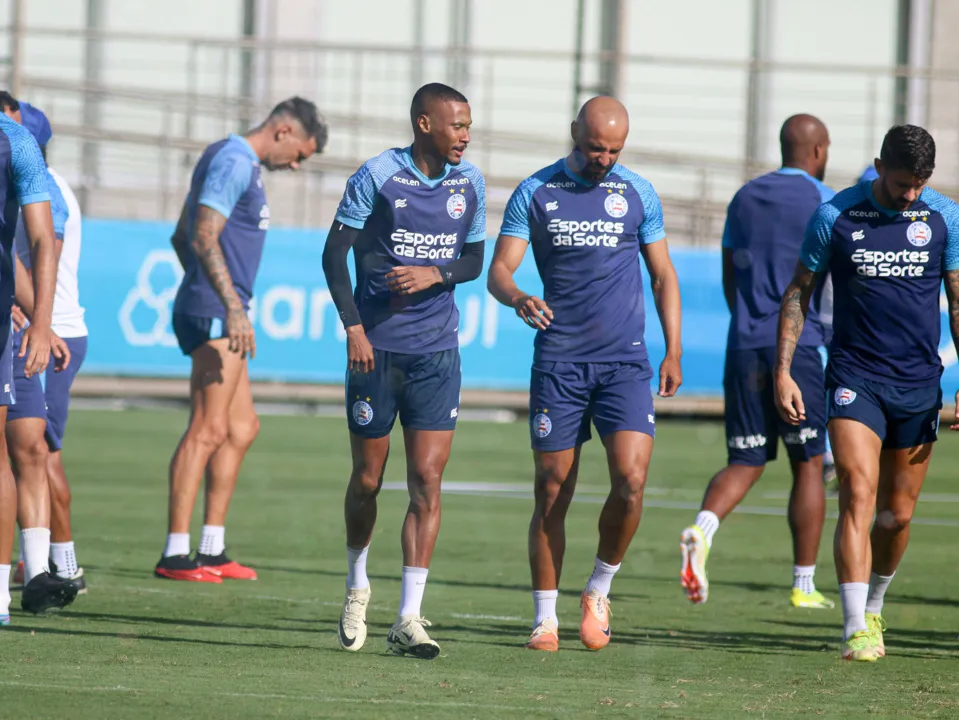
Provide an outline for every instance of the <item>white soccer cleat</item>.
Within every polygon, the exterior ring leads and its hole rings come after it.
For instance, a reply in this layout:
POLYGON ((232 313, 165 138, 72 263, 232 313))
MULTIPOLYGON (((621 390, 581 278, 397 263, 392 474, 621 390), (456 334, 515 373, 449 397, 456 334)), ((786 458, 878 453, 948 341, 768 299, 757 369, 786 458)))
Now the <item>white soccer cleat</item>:
POLYGON ((682 565, 681 570, 681 582, 686 592, 687 598, 695 604, 701 604, 707 602, 709 585, 706 569, 706 562, 709 552, 709 548, 702 530, 697 525, 692 525, 684 530, 681 537, 682 565))
POLYGON ((428 636, 425 628, 431 626, 430 622, 424 618, 413 615, 401 616, 398 622, 393 625, 387 637, 387 651, 395 655, 409 655, 421 659, 434 659, 440 652, 440 646, 428 636))
POLYGON ((371 596, 370 587, 359 589, 348 589, 339 621, 337 637, 340 645, 344 650, 355 652, 361 649, 365 642, 367 635, 366 610, 371 596))

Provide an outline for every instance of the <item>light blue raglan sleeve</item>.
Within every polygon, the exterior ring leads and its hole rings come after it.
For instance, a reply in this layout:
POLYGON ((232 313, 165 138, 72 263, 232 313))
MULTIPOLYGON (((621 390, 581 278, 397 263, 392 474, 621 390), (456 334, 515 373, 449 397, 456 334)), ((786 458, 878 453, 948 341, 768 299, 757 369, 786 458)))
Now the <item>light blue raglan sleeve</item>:
POLYGON ((209 164, 199 195, 198 204, 211 208, 225 217, 229 218, 237 203, 249 187, 252 177, 252 162, 249 154, 243 149, 228 143, 220 149, 209 164))
POLYGON ((530 207, 535 190, 538 185, 528 178, 515 189, 508 202, 504 214, 503 222, 499 234, 515 237, 529 241, 531 236, 530 215, 530 207))
POLYGON ((373 175, 368 162, 357 170, 348 180, 345 191, 337 210, 335 220, 353 229, 362 229, 373 210, 377 189, 373 175))
POLYGON ((467 243, 478 242, 482 242, 486 240, 486 192, 485 179, 478 169, 473 168, 474 172, 469 173, 470 180, 476 195, 477 201, 477 208, 466 241, 467 243))
POLYGON ((48 176, 46 165, 38 145, 30 133, 17 124, 10 127, 3 127, 11 144, 11 160, 13 175, 13 182, 20 206, 51 201, 46 180, 48 176))
POLYGON ((837 193, 833 189, 821 182, 819 182, 816 184, 820 194, 821 202, 824 203, 828 202, 834 198, 837 193))
POLYGON ((66 223, 69 218, 69 209, 61 191, 58 185, 49 171, 45 171, 47 180, 46 185, 50 198, 55 236, 58 240, 63 240, 64 236, 66 223))
POLYGON ((628 179, 639 196, 644 210, 644 219, 638 230, 638 237, 641 244, 650 244, 664 239, 666 235, 661 200, 650 182, 641 176, 625 168, 621 168, 620 173, 624 178, 628 179))
POLYGON ((808 222, 800 254, 800 260, 806 268, 815 272, 823 272, 828 269, 832 248, 832 234, 835 223, 840 214, 839 209, 830 202, 820 206, 808 222))
POLYGON ((953 271, 959 269, 959 205, 949 198, 931 189, 926 189, 923 194, 922 198, 931 209, 941 214, 947 229, 947 235, 943 262, 945 271, 953 271))

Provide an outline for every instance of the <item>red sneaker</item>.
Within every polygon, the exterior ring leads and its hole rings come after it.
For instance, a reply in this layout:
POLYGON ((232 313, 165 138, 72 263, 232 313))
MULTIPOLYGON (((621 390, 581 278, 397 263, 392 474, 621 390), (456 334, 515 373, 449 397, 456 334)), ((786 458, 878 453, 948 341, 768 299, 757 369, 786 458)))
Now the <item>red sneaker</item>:
POLYGON ((225 552, 215 556, 197 553, 196 560, 199 568, 217 578, 239 580, 257 580, 258 576, 254 569, 240 564, 228 558, 225 552))
POLYGON ((155 568, 154 574, 158 577, 173 580, 214 583, 220 583, 223 581, 219 577, 206 572, 199 566, 196 560, 192 559, 187 555, 162 557, 155 568))

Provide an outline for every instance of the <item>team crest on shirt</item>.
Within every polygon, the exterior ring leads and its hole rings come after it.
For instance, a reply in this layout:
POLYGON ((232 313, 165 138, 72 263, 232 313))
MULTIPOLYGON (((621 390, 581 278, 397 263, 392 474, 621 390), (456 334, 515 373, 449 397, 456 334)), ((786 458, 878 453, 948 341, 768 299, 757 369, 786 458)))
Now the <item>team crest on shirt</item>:
POLYGON ((455 194, 451 194, 446 205, 449 216, 454 219, 459 219, 464 215, 467 205, 465 195, 457 193, 455 194))
POLYGON ((629 206, 627 201, 624 196, 617 194, 609 194, 604 203, 606 212, 612 217, 617 218, 621 218, 627 214, 629 206))
POLYGON ((533 430, 537 437, 544 438, 549 435, 552 429, 552 423, 548 416, 544 413, 538 413, 533 419, 533 430))
POLYGON ((930 227, 927 223, 921 221, 917 221, 910 224, 907 230, 907 238, 911 244, 917 247, 922 247, 928 245, 932 238, 932 231, 930 227))
POLYGON ((842 387, 836 390, 834 394, 834 400, 837 405, 843 406, 851 404, 857 398, 857 393, 850 389, 842 387))
POLYGON ((372 420, 374 416, 374 412, 371 406, 367 401, 359 400, 352 406, 352 416, 356 424, 362 426, 368 425, 372 420))

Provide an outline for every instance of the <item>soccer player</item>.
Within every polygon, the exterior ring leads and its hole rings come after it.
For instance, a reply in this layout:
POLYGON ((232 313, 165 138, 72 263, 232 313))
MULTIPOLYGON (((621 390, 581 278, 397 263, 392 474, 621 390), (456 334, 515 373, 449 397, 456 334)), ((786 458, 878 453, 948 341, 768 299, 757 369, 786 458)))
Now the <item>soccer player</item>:
POLYGON ((403 427, 410 501, 402 530, 403 561, 400 608, 386 641, 391 653, 432 660, 441 650, 425 629, 431 625, 420 613, 428 571, 440 524, 440 485, 449 456, 458 412, 461 376, 458 334, 459 313, 454 301, 454 285, 476 279, 482 271, 485 234, 485 180, 477 168, 461 159, 470 141, 471 111, 466 97, 449 86, 433 82, 417 90, 411 102, 412 146, 388 150, 367 161, 349 180, 325 246, 323 264, 326 279, 347 334, 348 369, 346 387, 347 414, 353 465, 345 500, 348 567, 346 596, 338 628, 338 640, 343 650, 359 651, 367 637, 366 612, 371 592, 366 570, 367 555, 377 513, 377 499, 390 448, 390 433, 398 415, 403 427), (350 278, 346 255, 352 246, 356 272, 355 293, 350 278))
POLYGON ((681 311, 678 281, 668 251, 660 201, 650 182, 617 162, 628 136, 629 120, 625 106, 611 97, 594 97, 583 106, 571 127, 572 153, 524 180, 509 199, 488 278, 488 289, 499 302, 511 307, 536 332, 530 388, 530 430, 535 468, 535 505, 528 538, 535 616, 528 649, 558 650, 557 592, 565 547, 565 518, 575 488, 582 445, 591 438, 590 421, 594 423, 606 450, 611 489, 599 519, 599 542, 594 569, 581 596, 580 639, 588 649, 601 650, 610 640, 608 591, 640 521, 644 487, 653 446, 654 412, 650 383, 653 374, 644 339, 645 313, 639 256, 643 258, 651 278, 653 296, 665 334, 666 356, 659 368, 659 396, 671 397, 681 384, 681 311), (518 288, 513 276, 530 244, 545 289, 542 300, 518 288))
MULTIPOLYGON (((58 262, 52 326, 56 338, 62 340, 70 361, 59 373, 53 364, 48 365, 42 385, 39 376, 27 378, 15 361, 15 381, 18 403, 10 408, 7 425, 24 438, 22 443, 11 443, 11 451, 18 466, 28 468, 46 455, 45 471, 50 493, 50 567, 60 578, 74 580, 81 594, 87 592, 83 569, 78 566, 70 525, 70 490, 61 460, 62 440, 67 420, 71 385, 86 355, 87 335, 83 308, 79 303, 77 275, 81 242, 81 212, 76 198, 66 181, 48 166, 48 184, 54 221, 58 262), (20 459, 18 446, 33 449, 20 459), (35 421, 40 418, 46 419, 44 424, 35 421), (48 449, 44 453, 43 439, 48 449)), ((53 131, 46 116, 40 109, 22 101, 19 105, 21 123, 36 139, 45 160, 53 131)), ((17 227, 15 247, 23 268, 30 268, 29 247, 22 222, 17 227)), ((32 305, 29 277, 17 284, 18 303, 30 316, 32 305)), ((14 582, 24 582, 23 546, 21 542, 21 561, 14 576, 14 582)))
POLYGON ((261 170, 296 170, 308 157, 323 150, 328 132, 314 104, 296 96, 278 104, 262 124, 243 135, 232 135, 207 147, 195 167, 189 191, 171 242, 185 271, 173 308, 173 327, 181 349, 192 361, 190 385, 191 414, 188 427, 174 454, 170 466, 169 530, 166 545, 154 573, 159 577, 178 580, 220 583, 224 578, 254 580, 257 572, 229 559, 225 552, 225 519, 244 456, 257 435, 259 424, 253 404, 247 364, 256 350, 254 331, 247 313, 270 219, 261 170), (190 558, 190 524, 194 502, 205 473, 206 477, 205 522, 197 555, 190 558))
MULTIPOLYGON (((48 448, 45 440, 46 412, 43 387, 40 374, 26 374, 26 358, 19 354, 23 330, 33 313, 33 295, 29 277, 30 257, 29 242, 22 221, 17 227, 15 238, 17 280, 15 284, 17 304, 13 310, 13 370, 15 402, 9 407, 5 432, 18 490, 18 500, 21 530, 20 554, 21 560, 13 581, 28 584, 38 575, 50 572, 50 493, 47 477, 48 448)), ((44 149, 50 124, 28 103, 17 103, 12 97, 4 96, 0 100, 5 114, 21 124, 30 131, 45 157, 44 149)), ((51 175, 45 171, 45 184, 50 200, 55 240, 62 244, 68 212, 64 199, 51 175)), ((55 338, 58 347, 62 347, 62 342, 55 338)))
POLYGON ((941 404, 939 342, 940 335, 939 286, 945 280, 953 340, 959 347, 959 205, 926 186, 935 166, 935 142, 926 130, 905 124, 888 130, 875 164, 879 177, 848 188, 820 207, 809 223, 795 274, 782 300, 775 377, 777 403, 784 420, 797 427, 806 421, 808 399, 792 373, 811 297, 819 274, 831 271, 835 289, 834 334, 827 371, 829 427, 839 476, 839 516, 833 548, 844 618, 842 658, 870 662, 884 655, 882 610, 884 595, 906 549, 911 521, 937 436, 941 404))
POLYGON ((695 522, 681 533, 681 582, 691 602, 706 603, 709 589, 706 560, 720 523, 739 504, 762 475, 767 463, 776 460, 779 438, 784 441, 794 480, 787 513, 793 544, 793 586, 789 602, 795 607, 830 608, 835 606, 815 588, 814 574, 825 514, 825 494, 822 474, 826 432, 825 392, 821 348, 825 343, 824 328, 815 309, 811 310, 794 362, 795 375, 807 399, 807 418, 798 429, 780 420, 773 395, 772 371, 775 363, 777 321, 783 293, 791 280, 809 220, 822 203, 832 198, 835 193, 823 184, 830 140, 826 126, 814 116, 799 114, 786 119, 780 133, 782 168, 752 180, 737 192, 729 206, 722 243, 724 295, 731 314, 726 352, 724 382, 727 466, 711 479, 695 522))
MULTIPOLYGON (((19 353, 26 358, 25 373, 30 376, 44 372, 53 352, 59 363, 60 349, 53 349, 51 322, 56 270, 53 222, 46 182, 45 163, 36 142, 27 130, 4 112, 0 117, 0 194, 3 206, 8 209, 0 221, 0 344, 4 345, 0 359, 0 425, 6 426, 7 407, 13 403, 12 312, 15 282, 14 239, 16 228, 16 213, 10 214, 9 208, 20 205, 33 261, 34 314, 32 324, 24 331, 19 353)), ((17 491, 9 463, 5 433, 0 434, 0 564, 0 624, 9 624, 9 584, 14 527, 17 517, 17 491)), ((36 612, 73 602, 77 589, 74 583, 61 581, 41 571, 28 582, 21 597, 21 605, 28 611, 36 612)), ((42 524, 42 507, 23 507, 19 518, 31 545, 28 551, 32 554, 35 540, 42 544, 42 531, 49 532, 42 524)), ((8 95, 0 95, 0 109, 8 107, 11 99, 8 95)))

